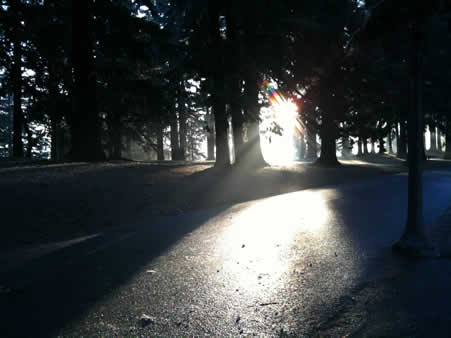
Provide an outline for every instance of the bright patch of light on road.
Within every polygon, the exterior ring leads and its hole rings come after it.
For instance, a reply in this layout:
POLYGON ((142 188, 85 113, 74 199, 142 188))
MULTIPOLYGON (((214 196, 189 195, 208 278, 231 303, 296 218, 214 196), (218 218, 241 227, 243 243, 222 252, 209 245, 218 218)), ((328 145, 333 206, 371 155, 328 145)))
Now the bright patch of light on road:
POLYGON ((314 192, 302 192, 281 195, 257 202, 250 207, 240 212, 231 225, 221 237, 217 247, 220 255, 224 257, 224 269, 234 277, 237 283, 237 287, 251 293, 261 283, 270 290, 278 283, 281 276, 290 269, 289 261, 283 258, 291 248, 300 233, 315 235, 323 230, 329 219, 327 203, 322 194, 314 192))

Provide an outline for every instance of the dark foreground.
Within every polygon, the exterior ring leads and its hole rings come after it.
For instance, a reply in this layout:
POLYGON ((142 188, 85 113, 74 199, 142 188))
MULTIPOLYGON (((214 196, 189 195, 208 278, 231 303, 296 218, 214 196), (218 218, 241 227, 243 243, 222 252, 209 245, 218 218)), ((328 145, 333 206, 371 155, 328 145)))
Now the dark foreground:
MULTIPOLYGON (((215 207, 179 211, 177 215, 157 215, 149 209, 143 211, 125 227, 118 227, 89 237, 30 250, 28 258, 10 259, 8 268, 3 265, 0 295, 0 332, 2 336, 143 336, 194 335, 345 336, 449 336, 451 332, 449 309, 451 302, 451 260, 444 258, 429 260, 408 259, 393 255, 389 246, 400 237, 405 220, 406 202, 406 174, 379 175, 317 189, 310 189, 237 204, 225 204, 215 207)), ((425 183, 425 220, 431 225, 450 205, 451 171, 443 169, 426 174, 425 183)), ((446 233, 432 225, 433 233, 446 233)))

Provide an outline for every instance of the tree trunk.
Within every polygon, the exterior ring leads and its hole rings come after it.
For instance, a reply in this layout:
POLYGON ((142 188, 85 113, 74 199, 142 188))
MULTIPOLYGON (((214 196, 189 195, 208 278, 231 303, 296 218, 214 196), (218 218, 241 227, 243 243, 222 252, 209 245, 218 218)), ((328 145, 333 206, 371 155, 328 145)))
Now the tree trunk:
POLYGON ((72 32, 74 79, 74 94, 75 98, 74 106, 75 110, 72 117, 72 156, 74 160, 91 161, 96 161, 103 160, 104 156, 101 144, 101 137, 100 133, 101 129, 100 118, 97 110, 96 89, 96 76, 95 61, 93 52, 94 40, 93 33, 92 0, 88 1, 72 1, 72 23, 73 27, 72 32))
POLYGON ((248 105, 246 113, 247 127, 247 144, 243 147, 245 147, 246 164, 255 168, 262 168, 268 165, 263 156, 261 148, 260 132, 259 127, 259 119, 260 109, 258 101, 257 75, 254 71, 249 71, 245 86, 245 94, 248 105))
POLYGON ((437 137, 436 130, 435 126, 431 126, 430 124, 429 128, 430 134, 430 151, 433 152, 437 152, 437 137))
MULTIPOLYGON (((21 71, 22 63, 22 52, 20 34, 20 29, 19 18, 14 23, 12 38, 13 48, 13 61, 11 73, 11 77, 13 89, 13 157, 22 158, 24 154, 22 135, 24 124, 24 118, 22 108, 22 69, 21 71)), ((18 7, 18 1, 11 1, 11 11, 16 14, 19 10, 18 7)))
POLYGON ((410 81, 409 106, 410 110, 408 128, 409 126, 409 136, 408 140, 409 144, 408 161, 409 166, 408 183, 408 207, 406 227, 400 240, 392 247, 401 253, 416 256, 435 255, 434 250, 427 240, 423 212, 423 197, 422 160, 424 148, 423 146, 423 132, 422 89, 422 46, 423 34, 422 23, 420 23, 420 13, 417 14, 411 33, 412 39, 412 51, 410 57, 410 81))
POLYGON ((389 130, 387 137, 388 145, 388 153, 391 154, 393 153, 393 143, 392 132, 393 130, 391 125, 390 125, 388 130, 389 130))
POLYGON ((381 154, 384 154, 385 150, 383 137, 379 137, 379 152, 377 153, 381 154))
POLYGON ((50 130, 51 138, 51 159, 56 160, 60 158, 57 150, 62 147, 58 146, 59 136, 60 116, 58 113, 58 83, 55 66, 56 60, 56 56, 53 51, 50 51, 48 58, 48 67, 49 81, 48 85, 49 91, 49 95, 51 102, 49 107, 49 111, 51 126, 50 130))
POLYGON ((371 141, 371 153, 375 154, 376 153, 375 148, 375 142, 372 138, 371 141))
POLYGON ((405 121, 403 120, 400 121, 399 141, 397 145, 397 157, 401 158, 405 158, 407 157, 406 140, 407 139, 405 121))
POLYGON ((320 156, 316 163, 322 166, 335 166, 339 165, 336 155, 336 144, 337 126, 336 126, 332 116, 330 113, 323 113, 323 122, 321 126, 320 132, 321 140, 321 147, 320 156))
POLYGON ((186 112, 184 111, 184 107, 182 107, 180 111, 179 128, 180 126, 179 133, 179 140, 180 144, 179 153, 179 159, 182 160, 186 160, 186 133, 187 129, 186 118, 186 112))
POLYGON ((244 131, 244 121, 243 108, 241 100, 242 86, 242 80, 240 74, 240 66, 243 59, 242 54, 242 44, 234 18, 232 9, 229 2, 227 6, 226 20, 227 28, 227 38, 232 47, 227 49, 228 56, 227 63, 231 73, 228 79, 230 91, 229 98, 233 137, 234 152, 235 164, 239 164, 243 159, 244 131))
POLYGON ((316 160, 318 151, 317 146, 317 140, 316 142, 317 135, 315 131, 314 131, 312 127, 307 126, 306 130, 307 136, 307 156, 306 156, 308 160, 316 160))
POLYGON ((226 113, 226 105, 224 97, 224 85, 225 77, 223 69, 225 64, 224 60, 223 43, 220 33, 221 28, 219 22, 220 12, 219 3, 211 0, 208 5, 210 44, 212 54, 211 56, 216 62, 211 64, 211 77, 213 86, 211 95, 212 109, 215 118, 216 146, 216 167, 226 167, 230 165, 230 154, 228 144, 228 132, 227 134, 228 123, 226 113))
POLYGON ((207 113, 207 159, 210 160, 215 160, 215 137, 214 122, 214 118, 213 113, 209 112, 209 108, 206 109, 207 113))
POLYGON ((178 122, 177 115, 175 110, 175 106, 173 103, 171 107, 170 128, 170 132, 171 154, 171 160, 178 160, 180 151, 179 148, 179 141, 178 122))
POLYGON ((255 62, 259 57, 257 49, 257 14, 256 9, 259 4, 257 0, 247 0, 244 12, 246 18, 244 25, 245 40, 244 43, 246 58, 243 62, 246 64, 244 96, 245 94, 245 117, 247 125, 247 144, 245 145, 246 157, 246 165, 256 168, 261 168, 268 165, 263 156, 261 148, 259 124, 260 118, 260 108, 258 96, 259 94, 259 71, 255 62))
POLYGON ((362 155, 363 142, 361 137, 359 137, 358 140, 357 144, 358 146, 358 150, 357 155, 360 156, 362 155))
POLYGON ((363 139, 363 155, 367 155, 368 153, 368 144, 367 139, 365 136, 363 139))
POLYGON ((185 85, 184 74, 181 74, 179 81, 178 95, 179 125, 179 153, 178 160, 186 160, 187 126, 186 119, 187 119, 186 115, 185 98, 186 93, 185 92, 185 85))

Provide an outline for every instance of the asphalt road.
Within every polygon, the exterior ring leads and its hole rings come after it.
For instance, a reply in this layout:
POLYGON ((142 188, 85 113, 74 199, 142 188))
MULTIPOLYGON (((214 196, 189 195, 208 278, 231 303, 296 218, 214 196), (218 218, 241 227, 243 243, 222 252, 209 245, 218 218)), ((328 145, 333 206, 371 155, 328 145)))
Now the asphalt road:
MULTIPOLYGON (((260 335, 268 336, 329 334, 334 335, 359 334, 365 331, 378 336, 380 327, 373 326, 367 307, 379 310, 391 301, 384 300, 385 288, 398 282, 398 289, 410 280, 419 266, 391 254, 390 246, 400 237, 406 217, 407 175, 399 174, 349 184, 296 192, 230 206, 162 217, 150 223, 145 219, 124 231, 98 235, 30 253, 26 259, 14 262, 0 269, 0 336, 171 336, 206 335, 215 336, 260 335)), ((425 221, 430 225, 451 203, 451 171, 437 171, 425 174, 425 221)), ((437 335, 451 331, 451 319, 440 315, 451 301, 451 262, 441 261, 442 284, 450 286, 435 296, 434 302, 443 302, 437 308, 443 327, 438 326, 437 335)), ((397 334, 406 333, 412 319, 405 304, 397 300, 398 314, 405 312, 407 317, 398 319, 386 330, 400 329, 397 334)), ((437 271, 430 263, 422 263, 421 268, 437 271)))

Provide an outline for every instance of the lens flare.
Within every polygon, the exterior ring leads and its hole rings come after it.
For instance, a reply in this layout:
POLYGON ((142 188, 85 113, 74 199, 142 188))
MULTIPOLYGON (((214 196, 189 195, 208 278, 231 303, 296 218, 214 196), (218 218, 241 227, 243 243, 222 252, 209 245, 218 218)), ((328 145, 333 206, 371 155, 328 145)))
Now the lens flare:
POLYGON ((266 79, 262 85, 262 89, 271 104, 269 108, 263 116, 262 126, 262 131, 267 133, 266 141, 263 145, 263 152, 266 160, 272 164, 284 164, 295 159, 295 146, 294 144, 296 136, 303 135, 303 128, 302 123, 299 117, 298 106, 291 100, 284 97, 282 93, 278 90, 266 79))

